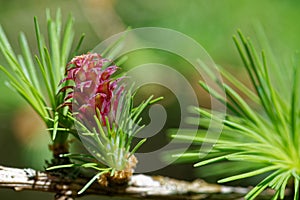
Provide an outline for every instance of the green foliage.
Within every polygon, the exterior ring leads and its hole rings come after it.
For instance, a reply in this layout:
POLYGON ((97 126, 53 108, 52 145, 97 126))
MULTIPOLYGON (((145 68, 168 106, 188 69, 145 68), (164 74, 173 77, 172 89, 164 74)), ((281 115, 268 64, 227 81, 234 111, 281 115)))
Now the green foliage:
MULTIPOLYGON (((97 127, 93 127, 93 129, 82 124, 75 119, 74 118, 75 123, 78 123, 80 127, 77 129, 82 130, 81 139, 83 142, 87 141, 90 145, 86 145, 86 148, 94 155, 96 159, 100 161, 104 164, 116 170, 123 170, 126 166, 129 159, 134 153, 146 140, 144 139, 139 142, 134 148, 131 147, 131 143, 133 138, 144 126, 139 126, 142 119, 139 117, 141 113, 151 102, 152 96, 138 106, 133 108, 132 104, 133 96, 130 89, 129 91, 124 91, 119 99, 116 116, 116 120, 110 123, 106 116, 106 124, 104 127, 101 123, 98 117, 95 114, 94 119, 97 123, 97 127)), ((100 116, 99 112, 97 115, 100 116)))
MULTIPOLYGON (((0 49, 8 64, 7 67, 0 65, 0 69, 6 74, 9 80, 6 84, 19 94, 23 98, 24 98, 43 120, 50 131, 52 140, 56 142, 64 142, 68 136, 67 132, 72 123, 66 118, 67 110, 58 112, 56 109, 63 101, 64 95, 56 96, 60 80, 63 78, 65 71, 65 66, 71 55, 71 50, 74 40, 74 32, 73 28, 74 20, 70 15, 64 27, 62 25, 61 13, 58 9, 55 20, 51 18, 49 10, 47 10, 47 23, 48 27, 47 36, 41 33, 38 21, 35 16, 34 21, 38 51, 38 55, 33 56, 24 33, 20 33, 19 42, 21 49, 21 55, 16 55, 7 38, 1 26, 0 27, 0 49), (45 38, 48 38, 48 43, 45 42, 45 38)), ((76 53, 84 37, 81 37, 80 41, 75 50, 76 53)))
MULTIPOLYGON (((66 77, 65 72, 67 63, 71 56, 71 50, 74 41, 73 18, 69 17, 64 27, 61 26, 62 22, 60 10, 56 13, 56 19, 52 19, 49 12, 47 12, 48 32, 48 46, 44 40, 45 36, 41 34, 39 24, 35 17, 34 21, 36 34, 37 44, 39 55, 32 56, 32 54, 24 34, 20 34, 19 42, 21 47, 21 55, 16 55, 7 39, 2 27, 0 27, 0 48, 8 64, 7 68, 0 66, 0 68, 7 76, 9 80, 8 85, 27 101, 30 105, 44 121, 54 143, 66 143, 66 139, 74 126, 74 121, 80 133, 73 134, 77 137, 80 137, 82 144, 86 141, 92 146, 86 146, 91 155, 73 154, 68 154, 60 155, 60 157, 68 158, 74 162, 50 167, 49 166, 48 170, 79 167, 92 169, 97 171, 93 178, 77 193, 82 193, 97 179, 104 173, 110 173, 112 176, 116 170, 124 170, 126 167, 131 172, 137 163, 128 163, 130 158, 147 139, 143 139, 134 147, 131 146, 132 139, 143 126, 138 126, 141 121, 140 115, 145 108, 150 104, 162 99, 160 98, 152 100, 152 96, 138 106, 133 108, 133 100, 132 87, 127 91, 121 91, 121 95, 113 98, 117 98, 112 104, 117 106, 115 113, 109 113, 116 116, 113 122, 106 116, 106 123, 102 123, 99 118, 102 107, 96 109, 96 113, 93 120, 96 122, 96 127, 87 127, 76 119, 76 114, 71 112, 67 107, 62 107, 67 97, 68 90, 60 90, 65 86, 62 81, 66 77)), ((119 40, 108 48, 103 54, 106 54, 119 44, 119 40)), ((75 49, 75 55, 83 40, 83 35, 75 49)))
MULTIPOLYGON (((252 91, 226 71, 220 68, 222 75, 233 84, 236 90, 231 87, 227 84, 218 82, 220 88, 225 90, 227 98, 221 97, 216 90, 211 88, 201 81, 201 86, 209 92, 213 96, 229 107, 229 111, 224 118, 220 115, 202 108, 195 108, 196 113, 200 114, 201 118, 201 126, 208 129, 211 124, 211 119, 218 127, 223 124, 223 129, 220 138, 216 139, 212 139, 206 138, 206 130, 199 130, 196 137, 189 136, 188 132, 174 137, 184 140, 192 140, 197 144, 209 143, 213 145, 213 149, 206 152, 194 151, 175 156, 181 156, 185 159, 193 160, 198 159, 204 153, 208 154, 204 159, 193 166, 197 167, 226 160, 236 164, 235 168, 223 168, 222 173, 233 172, 238 174, 219 180, 219 183, 227 182, 255 176, 261 174, 266 174, 265 178, 246 195, 245 199, 253 199, 265 189, 269 187, 276 191, 273 199, 284 198, 287 185, 294 185, 294 200, 299 200, 300 162, 300 106, 299 102, 300 88, 300 67, 297 59, 293 67, 292 86, 284 82, 286 74, 280 74, 283 66, 275 65, 273 60, 270 66, 263 51, 260 59, 250 40, 245 38, 241 32, 238 32, 240 41, 234 35, 234 41, 256 92, 252 91), (245 95, 252 105, 241 97, 241 92, 245 95), (274 83, 282 82, 286 84, 276 87, 274 83), (285 96, 286 90, 287 88, 289 97, 285 96), (252 165, 247 166, 248 162, 252 165)), ((288 67, 282 71, 288 72, 288 67)), ((196 120, 190 119, 191 124, 196 120)))
POLYGON ((99 119, 100 113, 94 114, 94 119, 97 123, 97 127, 93 127, 91 131, 91 127, 87 127, 76 119, 71 116, 68 116, 71 118, 78 124, 79 128, 82 132, 80 137, 82 142, 86 142, 85 146, 92 155, 78 154, 72 154, 60 155, 63 157, 68 157, 76 162, 75 163, 50 167, 46 170, 53 170, 63 168, 70 168, 74 167, 89 168, 98 171, 94 176, 78 193, 79 194, 83 193, 91 184, 103 174, 110 172, 112 177, 115 171, 127 170, 131 171, 135 167, 135 163, 130 163, 130 158, 147 139, 140 140, 133 148, 131 144, 133 138, 145 125, 139 126, 142 119, 140 115, 147 106, 162 99, 163 98, 158 98, 152 100, 153 96, 151 96, 146 100, 140 103, 137 107, 133 107, 133 100, 134 96, 131 91, 132 91, 131 87, 128 91, 123 91, 123 92, 119 99, 116 116, 117 116, 115 121, 111 122, 106 117, 106 125, 104 126, 99 119))
MULTIPOLYGON (((38 49, 39 54, 33 56, 26 39, 25 35, 21 33, 19 39, 21 50, 21 55, 16 55, 7 38, 1 26, 0 29, 0 49, 4 56, 8 64, 6 68, 0 65, 0 69, 7 75, 9 81, 8 86, 22 96, 44 121, 54 143, 66 143, 69 133, 73 133, 74 122, 80 133, 74 132, 75 136, 81 139, 82 144, 87 140, 91 146, 86 146, 91 155, 75 154, 69 154, 59 155, 63 158, 68 158, 74 162, 49 167, 48 170, 79 167, 91 169, 98 171, 95 175, 78 193, 81 194, 97 179, 104 173, 109 173, 113 175, 115 171, 127 168, 131 172, 135 166, 136 162, 129 164, 129 160, 137 150, 147 139, 143 139, 133 148, 131 144, 133 137, 144 127, 139 125, 141 121, 140 115, 147 106, 161 99, 161 98, 152 100, 152 96, 138 106, 133 108, 133 100, 132 87, 127 91, 122 91, 121 95, 116 97, 115 102, 117 106, 116 113, 110 113, 116 115, 114 122, 106 116, 106 123, 103 124, 100 120, 100 110, 96 108, 96 113, 94 117, 97 127, 87 127, 76 119, 76 114, 71 112, 68 108, 60 106, 66 101, 68 91, 60 89, 65 86, 62 81, 66 77, 65 72, 68 60, 77 53, 83 39, 83 35, 80 39, 72 55, 71 51, 74 41, 74 33, 73 26, 74 20, 70 15, 64 27, 62 25, 61 13, 59 9, 56 14, 56 18, 52 19, 48 10, 47 13, 47 20, 48 28, 46 37, 41 33, 37 18, 34 18, 34 22, 38 49), (46 44, 44 38, 49 38, 46 44)), ((105 56, 111 56, 106 54, 118 45, 120 40, 113 44, 104 52, 105 56)), ((122 58, 119 63, 125 61, 122 58)))

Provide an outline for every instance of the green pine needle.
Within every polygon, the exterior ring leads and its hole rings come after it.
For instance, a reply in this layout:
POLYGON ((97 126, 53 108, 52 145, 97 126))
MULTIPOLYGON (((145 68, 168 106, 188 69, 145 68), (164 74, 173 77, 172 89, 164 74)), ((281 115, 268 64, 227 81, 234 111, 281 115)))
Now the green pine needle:
MULTIPOLYGON (((290 187, 294 188, 294 200, 299 199, 300 163, 300 96, 300 71, 298 55, 296 55, 295 63, 292 78, 292 86, 287 84, 277 87, 274 82, 284 82, 286 74, 278 75, 280 70, 279 65, 269 65, 277 61, 268 61, 265 51, 263 51, 260 58, 253 45, 239 30, 238 33, 238 38, 234 35, 233 39, 254 87, 255 91, 250 90, 233 76, 220 67, 221 74, 230 82, 234 85, 237 90, 226 84, 217 83, 226 93, 227 99, 223 98, 217 91, 212 89, 203 82, 199 82, 201 86, 215 98, 228 107, 231 113, 227 113, 225 119, 221 118, 212 112, 202 108, 196 108, 195 111, 201 116, 200 121, 200 125, 204 128, 209 128, 212 120, 215 124, 224 126, 221 136, 218 140, 212 140, 205 137, 204 130, 199 131, 195 137, 188 137, 188 132, 173 137, 183 140, 193 140, 195 144, 209 143, 214 144, 212 149, 205 158, 193 166, 198 167, 209 164, 227 161, 236 163, 235 168, 225 168, 221 169, 223 174, 230 173, 235 175, 219 180, 219 183, 222 183, 256 176, 261 174, 267 176, 245 196, 246 199, 255 199, 261 192, 267 188, 271 188, 276 191, 272 199, 284 199, 286 187, 290 187), (239 93, 244 93, 250 101, 244 100, 239 93), (249 163, 257 167, 248 168, 249 163), (289 96, 285 95, 287 89, 289 92, 289 96), (254 104, 249 105, 249 101, 254 104)), ((181 155, 185 160, 193 160, 197 159, 195 150, 181 155)), ((194 124, 200 119, 194 118, 189 118, 189 122, 194 124)), ((199 152, 198 160, 201 154, 207 152, 199 152)), ((211 74, 213 80, 216 80, 211 74)))
MULTIPOLYGON (((49 10, 47 10, 47 25, 48 23, 47 37, 41 33, 37 17, 34 17, 34 24, 39 55, 33 55, 26 38, 25 34, 21 32, 19 38, 19 42, 21 49, 21 54, 16 56, 1 26, 0 27, 0 50, 8 64, 6 67, 0 66, 0 70, 6 74, 8 79, 8 85, 16 91, 20 96, 26 100, 29 105, 33 108, 46 124, 51 135, 52 141, 62 143, 67 139, 67 134, 64 128, 66 129, 70 128, 71 124, 66 116, 66 112, 56 112, 57 107, 63 103, 64 96, 57 97, 56 95, 59 89, 59 83, 63 78, 66 64, 73 54, 71 52, 74 41, 74 36, 75 34, 73 28, 74 20, 72 16, 70 15, 66 22, 65 26, 62 26, 61 12, 59 9, 56 14, 56 19, 52 19, 49 10), (44 39, 48 37, 47 44, 44 39)), ((82 36, 75 50, 77 53, 83 38, 82 36)))
MULTIPOLYGON (((132 147, 131 142, 134 137, 144 126, 140 126, 141 119, 140 115, 145 108, 149 105, 153 97, 150 97, 135 108, 132 107, 132 92, 133 86, 126 91, 123 92, 118 101, 118 107, 116 110, 116 117, 115 121, 111 122, 109 121, 108 117, 105 118, 106 122, 104 127, 97 116, 100 116, 100 111, 97 109, 94 117, 97 127, 86 127, 77 120, 75 118, 75 123, 77 123, 81 129, 81 138, 83 141, 87 141, 92 145, 86 146, 90 152, 94 152, 93 156, 104 164, 116 170, 123 170, 127 163, 129 159, 140 147, 147 139, 143 139, 134 147, 132 147)), ((151 102, 156 102, 163 98, 158 98, 151 102)))

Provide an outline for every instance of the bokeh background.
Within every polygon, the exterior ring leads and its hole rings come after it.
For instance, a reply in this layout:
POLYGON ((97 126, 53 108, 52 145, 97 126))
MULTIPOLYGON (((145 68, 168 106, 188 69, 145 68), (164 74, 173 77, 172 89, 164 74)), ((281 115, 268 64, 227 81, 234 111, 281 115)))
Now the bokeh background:
MULTIPOLYGON (((0 0, 0 22, 13 46, 18 53, 18 35, 20 31, 25 32, 32 48, 36 48, 34 34, 33 17, 37 16, 42 27, 46 30, 45 17, 45 9, 50 8, 53 12, 60 7, 65 18, 71 12, 75 17, 76 36, 78 39, 83 31, 86 35, 81 51, 83 53, 93 48, 103 40, 112 35, 125 30, 129 26, 133 28, 142 27, 164 27, 179 31, 191 37, 200 43, 207 51, 216 63, 226 67, 242 80, 247 80, 238 55, 231 38, 238 28, 256 41, 258 32, 264 31, 275 55, 283 59, 290 59, 295 51, 299 50, 300 42, 300 22, 300 2, 295 0, 282 1, 278 0, 254 0, 250 1, 242 0, 238 1, 234 0, 221 1, 217 0, 185 0, 92 0, 28 0, 24 1, 16 0, 0 0)), ((5 86, 5 76, 0 72, 0 165, 19 167, 30 167, 41 169, 45 166, 45 160, 50 159, 50 154, 48 148, 49 138, 41 122, 23 100, 5 86)), ((199 172, 193 169, 189 163, 171 166, 153 173, 190 180, 199 177, 199 172)), ((165 129, 177 127, 179 117, 176 111, 176 101, 167 100, 163 103, 166 108, 170 117, 162 132, 162 136, 151 144, 152 149, 158 148, 168 141, 167 137, 163 133, 165 129)), ((52 198, 51 194, 24 192, 17 193, 9 190, 0 189, 0 199, 6 200, 21 199, 31 199, 52 198)), ((178 68, 184 68, 185 62, 176 59, 172 59, 172 55, 166 55, 164 59, 178 68)), ((148 57, 143 53, 137 53, 132 57, 139 62, 147 62, 158 57, 148 57)), ((171 96, 165 89, 155 90, 148 88, 144 88, 148 93, 153 92, 166 97, 171 96)), ((199 102, 204 105, 209 106, 206 98, 199 88, 199 102)), ((207 181, 213 182, 215 180, 208 177, 207 181)), ((0 63, 5 64, 1 55, 0 63)), ((83 199, 93 199, 96 197, 86 197, 83 199)), ((255 43, 259 48, 259 42, 255 43)))

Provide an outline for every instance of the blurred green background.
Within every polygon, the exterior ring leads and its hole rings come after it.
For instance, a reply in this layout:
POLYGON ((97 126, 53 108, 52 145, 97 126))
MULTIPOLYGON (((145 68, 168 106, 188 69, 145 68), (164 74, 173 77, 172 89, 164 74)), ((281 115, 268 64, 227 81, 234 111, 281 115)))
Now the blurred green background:
MULTIPOLYGON (((38 16, 40 24, 45 29, 45 9, 49 8, 54 12, 57 8, 61 8, 65 18, 70 12, 75 16, 77 37, 78 39, 83 31, 86 37, 81 50, 85 52, 93 48, 100 42, 111 35, 123 31, 129 26, 133 28, 150 26, 170 28, 181 32, 197 40, 207 51, 216 63, 234 70, 243 79, 243 73, 240 60, 231 38, 238 28, 255 40, 257 27, 263 27, 275 55, 284 58, 289 58, 295 50, 299 50, 300 42, 300 22, 300 2, 295 0, 282 1, 278 0, 254 0, 250 1, 242 0, 238 1, 234 0, 221 1, 217 0, 163 0, 45 0, 41 1, 35 0, 22 1, 18 0, 0 0, 0 23, 5 31, 13 47, 18 51, 17 37, 20 31, 25 31, 32 48, 36 48, 34 34, 33 17, 38 16)), ((16 95, 5 86, 5 76, 0 72, 0 165, 19 167, 31 167, 43 169, 45 159, 49 159, 50 155, 47 146, 49 139, 38 119, 30 108, 16 95)), ((197 174, 190 165, 169 166, 157 173, 184 179, 193 179, 197 174)), ((52 198, 50 194, 26 192, 17 193, 9 190, 0 189, 0 197, 5 200, 20 199, 29 199, 52 198)), ((175 128, 178 119, 173 119, 165 128, 175 128)), ((170 112, 177 109, 172 109, 173 104, 169 103, 170 112)), ((0 55, 0 63, 4 64, 3 57, 0 55)), ((177 113, 170 114, 176 118, 177 113)), ((84 199, 92 199, 95 197, 87 197, 84 199)))

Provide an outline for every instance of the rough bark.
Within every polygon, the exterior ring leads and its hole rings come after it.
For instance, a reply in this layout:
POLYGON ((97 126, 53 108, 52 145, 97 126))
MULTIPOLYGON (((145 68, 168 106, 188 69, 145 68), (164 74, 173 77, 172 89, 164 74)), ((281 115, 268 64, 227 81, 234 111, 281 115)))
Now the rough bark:
MULTIPOLYGON (((248 192, 248 188, 222 186, 214 184, 209 184, 200 179, 190 182, 159 176, 149 176, 141 174, 137 175, 133 175, 127 187, 101 187, 98 183, 93 184, 90 188, 85 191, 84 195, 92 194, 96 195, 115 196, 149 199, 225 199, 224 195, 233 199, 239 198, 248 192)), ((72 178, 59 176, 59 175, 47 172, 40 172, 33 169, 23 169, 0 166, 0 188, 10 188, 16 191, 29 190, 51 192, 55 194, 55 199, 62 200, 71 200, 81 196, 76 193, 88 182, 88 178, 72 178)))

